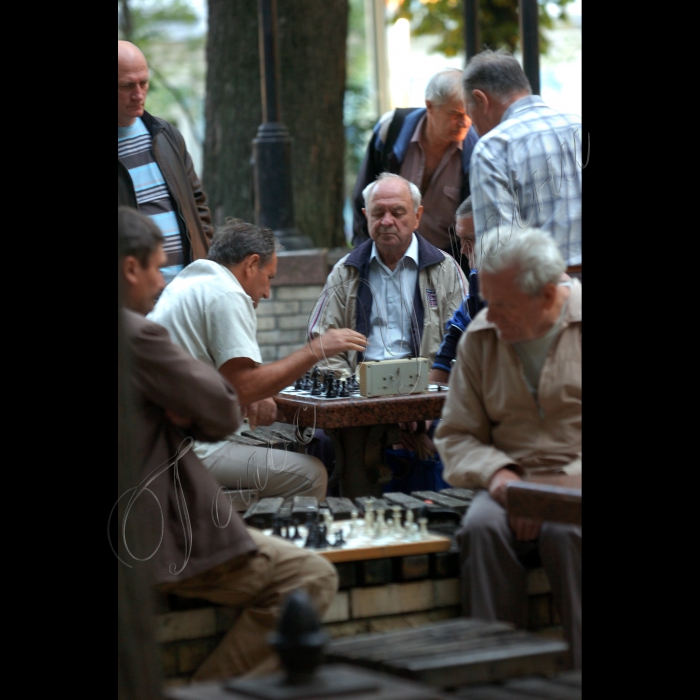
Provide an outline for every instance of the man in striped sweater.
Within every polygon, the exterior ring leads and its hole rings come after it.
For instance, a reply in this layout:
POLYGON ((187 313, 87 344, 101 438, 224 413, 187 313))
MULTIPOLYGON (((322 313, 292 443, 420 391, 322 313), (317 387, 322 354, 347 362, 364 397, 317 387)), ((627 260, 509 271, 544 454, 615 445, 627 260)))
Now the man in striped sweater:
POLYGON ((149 86, 149 72, 145 56, 136 46, 126 41, 118 41, 118 204, 130 206, 153 218, 164 235, 167 261, 162 270, 166 284, 185 266, 194 260, 206 257, 213 231, 210 213, 204 192, 181 133, 169 123, 145 111, 145 101, 149 86))

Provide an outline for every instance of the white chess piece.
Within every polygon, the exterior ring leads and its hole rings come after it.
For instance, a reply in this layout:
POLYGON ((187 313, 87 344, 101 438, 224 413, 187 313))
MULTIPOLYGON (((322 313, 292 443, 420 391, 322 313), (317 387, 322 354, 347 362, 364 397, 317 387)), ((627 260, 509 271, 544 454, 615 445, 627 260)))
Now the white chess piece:
POLYGON ((401 506, 397 505, 392 505, 393 513, 393 530, 396 537, 401 537, 403 533, 403 528, 401 522, 401 506))
POLYGON ((351 521, 349 527, 348 535, 348 539, 354 538, 356 534, 358 524, 357 520, 358 516, 358 510, 351 510, 351 521))
POLYGON ((425 517, 419 517, 418 521, 420 528, 420 538, 427 538, 429 535, 427 528, 428 519, 425 517))
POLYGON ((377 510, 377 527, 376 529, 377 533, 376 537, 380 537, 384 536, 386 530, 385 511, 384 507, 377 510))

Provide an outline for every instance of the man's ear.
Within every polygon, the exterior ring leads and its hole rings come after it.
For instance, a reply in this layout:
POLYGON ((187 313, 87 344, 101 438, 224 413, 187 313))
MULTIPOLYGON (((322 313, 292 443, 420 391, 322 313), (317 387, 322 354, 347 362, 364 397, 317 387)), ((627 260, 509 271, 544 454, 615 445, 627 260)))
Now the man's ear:
POLYGON ((123 277, 128 284, 134 286, 138 281, 138 272, 141 268, 141 265, 135 256, 125 256, 122 263, 122 271, 123 277))
POLYGON ((260 266, 260 255, 256 254, 251 254, 245 258, 245 262, 244 269, 247 276, 250 276, 256 274, 260 266))
POLYGON ((542 294, 544 298, 544 306, 547 310, 551 309, 555 301, 557 294, 557 285, 551 283, 547 283, 542 290, 542 294))
POLYGON ((475 88, 472 92, 473 102, 478 106, 480 110, 485 112, 489 110, 490 102, 488 95, 482 91, 475 88))
POLYGON ((367 218, 367 213, 365 208, 362 208, 362 211, 366 218, 367 218))
POLYGON ((425 101, 427 112, 430 113, 432 112, 435 106, 431 100, 425 100, 425 101))
POLYGON ((416 227, 417 229, 424 209, 423 205, 420 205, 416 213, 416 227))

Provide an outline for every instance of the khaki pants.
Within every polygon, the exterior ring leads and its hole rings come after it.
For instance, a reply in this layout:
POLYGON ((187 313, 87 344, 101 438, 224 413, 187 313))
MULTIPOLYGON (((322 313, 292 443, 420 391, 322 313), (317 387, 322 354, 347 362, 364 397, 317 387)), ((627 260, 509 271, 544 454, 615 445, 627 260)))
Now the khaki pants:
POLYGON ((315 457, 290 450, 271 449, 266 447, 250 446, 232 442, 201 460, 221 485, 234 489, 238 487, 258 491, 261 498, 275 497, 304 496, 316 497, 320 501, 325 500, 327 488, 328 475, 323 463, 315 457))
POLYGON ((554 602, 560 611, 565 639, 569 642, 575 669, 582 666, 581 629, 582 577, 582 527, 551 522, 544 522, 537 542, 518 542, 509 527, 507 511, 484 490, 477 492, 457 534, 461 557, 462 595, 465 614, 477 618, 510 622, 524 628, 527 624, 527 572, 521 561, 536 549, 550 582, 554 602))
POLYGON ((301 587, 308 594, 320 618, 324 615, 337 592, 338 578, 334 566, 318 554, 301 548, 282 539, 264 535, 258 530, 247 528, 259 549, 254 555, 241 557, 180 582, 162 584, 158 590, 186 597, 202 598, 217 604, 242 608, 241 614, 218 646, 203 663, 194 675, 193 680, 213 680, 245 674, 250 677, 269 673, 279 669, 278 657, 266 640, 268 633, 274 630, 279 617, 280 607, 286 594, 301 587))

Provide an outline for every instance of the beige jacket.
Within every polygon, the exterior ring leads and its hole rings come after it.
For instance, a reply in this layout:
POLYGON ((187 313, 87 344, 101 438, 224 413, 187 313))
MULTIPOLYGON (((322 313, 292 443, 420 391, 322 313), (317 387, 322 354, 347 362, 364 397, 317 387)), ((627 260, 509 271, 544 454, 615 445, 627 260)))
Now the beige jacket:
POLYGON ((552 345, 541 373, 537 403, 527 388, 519 358, 512 346, 499 340, 494 325, 486 320, 487 309, 482 310, 469 326, 459 343, 456 363, 451 373, 448 394, 435 440, 444 465, 444 479, 454 486, 472 488, 486 487, 497 469, 516 463, 528 474, 538 471, 564 471, 571 474, 581 473, 582 380, 581 361, 582 339, 582 285, 574 280, 561 332, 552 345))

